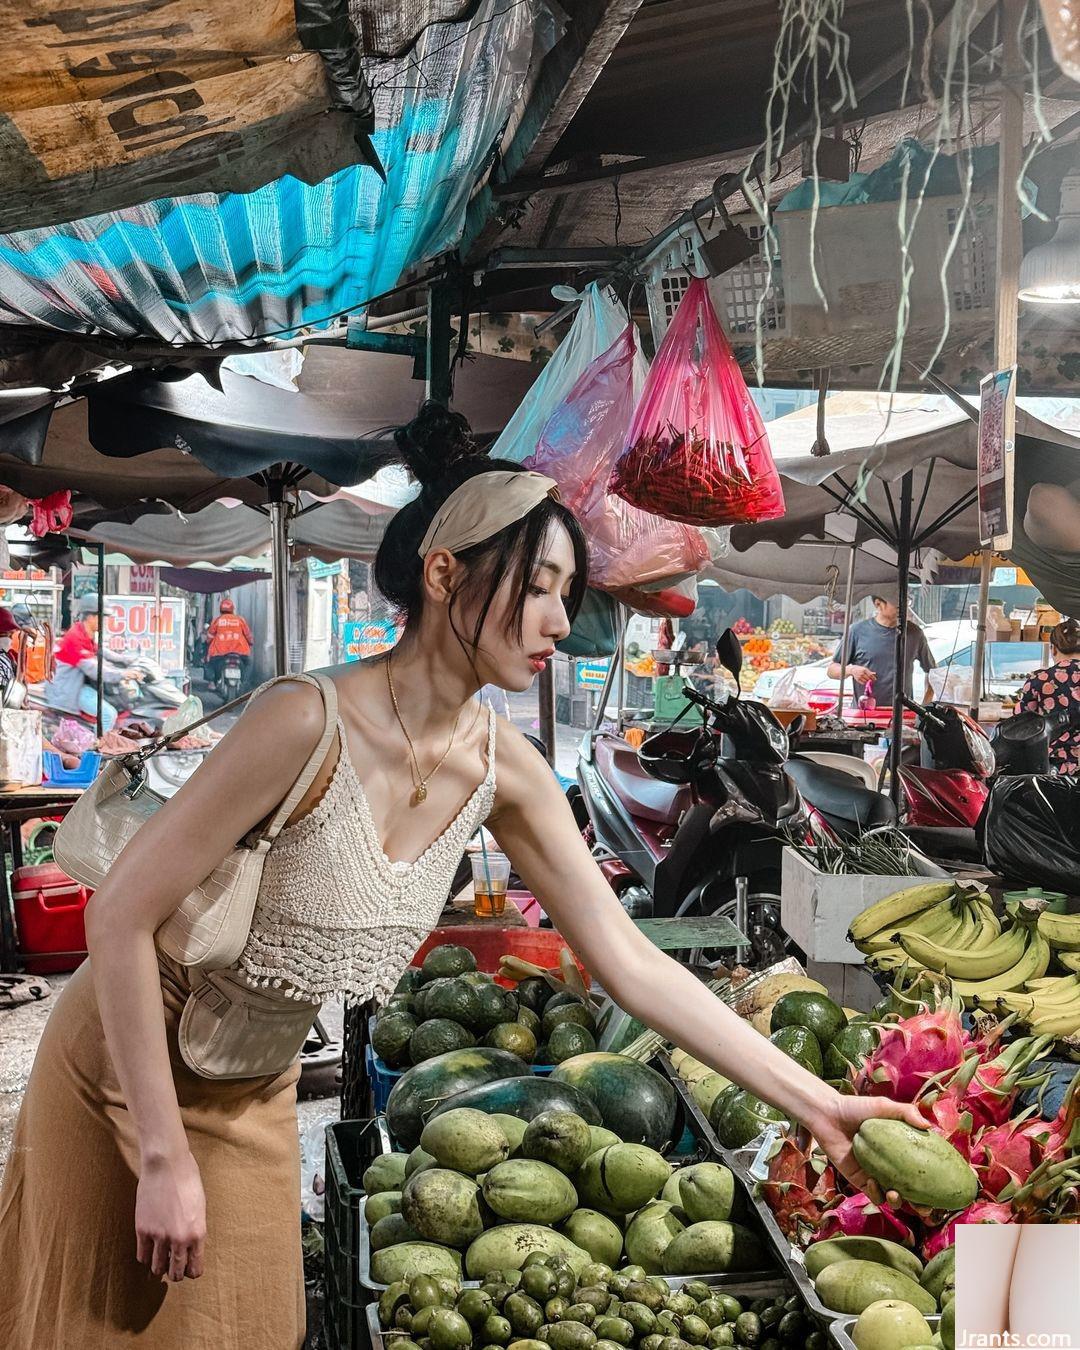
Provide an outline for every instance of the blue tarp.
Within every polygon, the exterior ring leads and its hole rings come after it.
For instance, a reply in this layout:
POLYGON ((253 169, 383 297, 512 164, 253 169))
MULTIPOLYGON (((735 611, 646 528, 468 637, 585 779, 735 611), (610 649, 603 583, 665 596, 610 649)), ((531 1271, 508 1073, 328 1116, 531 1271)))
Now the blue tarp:
POLYGON ((372 64, 367 73, 374 93, 377 124, 371 138, 388 176, 385 185, 368 166, 351 166, 314 185, 288 176, 248 194, 208 194, 161 200, 63 225, 0 236, 0 323, 36 324, 67 332, 182 343, 223 342, 318 324, 394 285, 406 267, 453 246, 460 233, 469 196, 518 97, 536 50, 539 1, 507 5, 501 0, 486 0, 468 23, 430 28, 407 59, 372 64))

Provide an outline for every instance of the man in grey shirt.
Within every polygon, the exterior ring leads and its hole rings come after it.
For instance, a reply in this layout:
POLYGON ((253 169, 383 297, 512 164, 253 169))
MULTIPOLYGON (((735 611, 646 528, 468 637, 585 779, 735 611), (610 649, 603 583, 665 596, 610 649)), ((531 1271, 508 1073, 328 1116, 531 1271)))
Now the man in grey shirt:
MULTIPOLYGON (((847 658, 847 673, 854 680, 856 697, 861 696, 869 680, 873 679, 873 696, 878 706, 892 706, 896 671, 896 630, 898 622, 898 609, 895 603, 881 596, 873 596, 875 613, 872 618, 858 622, 851 627, 848 637, 847 658)), ((906 636, 904 692, 908 698, 912 698, 915 661, 928 673, 936 665, 922 628, 909 620, 906 636)), ((840 679, 842 649, 839 644, 827 672, 831 679, 840 679)))

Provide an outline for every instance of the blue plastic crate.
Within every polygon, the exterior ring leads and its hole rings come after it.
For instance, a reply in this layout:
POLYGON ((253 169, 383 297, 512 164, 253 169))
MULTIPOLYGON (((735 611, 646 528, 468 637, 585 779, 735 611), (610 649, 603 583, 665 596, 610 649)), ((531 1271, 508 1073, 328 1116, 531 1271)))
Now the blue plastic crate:
POLYGON ((43 777, 54 786, 86 787, 92 784, 98 773, 101 761, 101 753, 94 751, 87 751, 82 754, 79 766, 75 769, 64 768, 59 752, 45 750, 43 754, 43 777))

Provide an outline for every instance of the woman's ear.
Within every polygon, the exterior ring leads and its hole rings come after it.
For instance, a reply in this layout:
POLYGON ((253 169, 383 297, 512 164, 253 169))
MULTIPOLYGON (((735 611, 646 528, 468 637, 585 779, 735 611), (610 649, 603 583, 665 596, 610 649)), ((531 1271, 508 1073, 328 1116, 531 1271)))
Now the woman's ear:
POLYGON ((453 554, 446 549, 438 548, 428 553, 423 562, 423 588, 425 601, 435 604, 448 605, 459 581, 460 564, 453 554))

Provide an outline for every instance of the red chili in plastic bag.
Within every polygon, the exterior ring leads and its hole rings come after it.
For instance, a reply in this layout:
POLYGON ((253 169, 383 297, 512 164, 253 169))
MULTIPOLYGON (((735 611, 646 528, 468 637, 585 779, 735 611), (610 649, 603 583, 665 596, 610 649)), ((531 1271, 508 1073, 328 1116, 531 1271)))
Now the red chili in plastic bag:
POLYGON ((652 365, 622 453, 611 475, 610 490, 639 508, 689 525, 718 526, 776 518, 785 514, 783 491, 772 459, 765 428, 715 314, 704 278, 693 278, 652 365))

